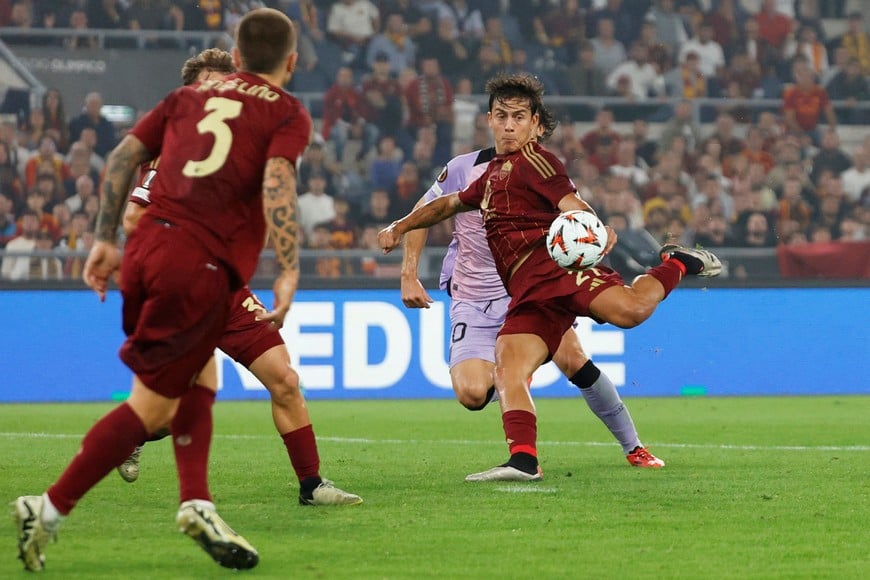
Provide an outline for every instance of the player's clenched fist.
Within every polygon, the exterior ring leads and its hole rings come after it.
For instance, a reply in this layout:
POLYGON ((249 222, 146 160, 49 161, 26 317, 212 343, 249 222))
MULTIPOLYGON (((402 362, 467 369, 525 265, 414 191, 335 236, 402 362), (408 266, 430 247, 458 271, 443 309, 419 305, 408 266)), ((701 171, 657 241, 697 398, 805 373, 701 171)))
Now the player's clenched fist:
POLYGON ((382 249, 384 254, 387 254, 399 245, 402 235, 395 231, 395 222, 389 226, 381 230, 378 234, 378 238, 379 244, 382 249))

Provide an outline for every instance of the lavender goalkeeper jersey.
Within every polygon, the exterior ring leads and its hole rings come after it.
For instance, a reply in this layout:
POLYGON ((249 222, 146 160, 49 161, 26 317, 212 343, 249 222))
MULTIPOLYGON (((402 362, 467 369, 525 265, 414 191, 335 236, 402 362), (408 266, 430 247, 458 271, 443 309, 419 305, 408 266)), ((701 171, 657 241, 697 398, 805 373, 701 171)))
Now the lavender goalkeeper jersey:
MULTIPOLYGON (((507 293, 498 274, 487 239, 480 211, 474 210, 456 214, 453 237, 443 262, 440 278, 440 289, 447 289, 452 299, 468 301, 492 300, 504 297, 507 293)), ((452 158, 424 196, 426 202, 464 189, 482 174, 495 153, 493 147, 457 156, 452 158)))

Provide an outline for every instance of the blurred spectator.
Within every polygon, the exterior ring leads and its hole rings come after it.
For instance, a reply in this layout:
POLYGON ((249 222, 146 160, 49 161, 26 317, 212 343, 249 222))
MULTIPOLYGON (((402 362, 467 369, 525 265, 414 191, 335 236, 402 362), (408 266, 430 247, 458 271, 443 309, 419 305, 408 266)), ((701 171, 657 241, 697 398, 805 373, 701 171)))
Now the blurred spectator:
MULTIPOLYGON (((343 267, 345 262, 342 258, 328 252, 324 252, 319 254, 315 261, 313 271, 307 271, 307 268, 303 269, 303 273, 313 274, 320 278, 334 279, 353 273, 344 271, 343 267)), ((327 223, 321 223, 314 226, 312 234, 308 241, 308 248, 315 250, 335 250, 332 244, 332 233, 327 223)))
MULTIPOLYGON (((335 198, 333 207, 334 211, 334 215, 332 219, 326 222, 331 232, 331 246, 336 249, 353 249, 357 244, 357 233, 355 225, 350 219, 350 204, 346 199, 340 198, 335 198)), ((348 265, 348 269, 352 269, 352 265, 348 265)))
MULTIPOLYGON (((88 230, 88 216, 83 212, 77 212, 72 214, 69 231, 58 243, 57 250, 60 254, 76 252, 85 253, 89 251, 93 244, 94 238, 94 233, 88 230)), ((63 259, 63 268, 65 276, 69 279, 77 279, 81 277, 85 258, 80 256, 70 256, 63 259)))
MULTIPOLYGON (((41 108, 31 108, 28 119, 22 125, 20 129, 22 144, 29 150, 35 151, 39 146, 40 141, 45 134, 45 119, 44 114, 41 108)), ((54 136, 55 143, 57 140, 54 136)))
POLYGON ((860 11, 856 11, 849 14, 848 21, 848 27, 845 33, 839 39, 840 45, 846 49, 851 56, 858 59, 861 69, 863 75, 870 75, 870 36, 864 28, 864 19, 863 15, 860 11))
POLYGON ((772 155, 764 150, 764 137, 760 129, 755 126, 750 126, 747 132, 746 145, 740 155, 746 158, 748 164, 757 163, 762 165, 765 172, 769 172, 775 165, 775 161, 772 155))
POLYGON ((403 158, 401 150, 397 148, 395 139, 390 136, 383 136, 379 141, 377 157, 371 163, 369 169, 369 180, 373 188, 378 189, 385 189, 392 192, 401 169, 403 158))
POLYGON ((632 134, 635 144, 635 148, 638 158, 642 160, 644 165, 648 168, 654 165, 658 154, 659 146, 658 142, 648 139, 649 126, 646 120, 640 119, 635 119, 632 125, 632 134))
POLYGON ((731 56, 738 48, 740 42, 742 30, 741 25, 745 18, 738 0, 719 0, 718 5, 708 14, 707 19, 713 31, 713 38, 722 48, 726 60, 730 61, 731 56))
POLYGON ((367 117, 377 128, 380 135, 396 137, 401 129, 402 121, 402 95, 401 88, 397 80, 390 75, 389 71, 390 67, 389 60, 385 54, 377 54, 372 65, 372 72, 364 77, 361 86, 361 91, 366 101, 367 117))
POLYGON ((761 70, 759 65, 750 59, 746 53, 741 51, 737 51, 733 55, 729 66, 719 71, 720 86, 727 88, 731 83, 736 83, 739 96, 746 98, 752 98, 756 97, 756 91, 760 90, 761 80, 761 70))
POLYGON ((681 135, 685 138, 688 149, 693 150, 700 142, 701 135, 700 128, 694 120, 693 115, 692 106, 690 102, 686 100, 682 100, 675 104, 673 117, 663 126, 660 142, 661 147, 665 150, 671 149, 676 136, 681 135))
POLYGON ((357 157, 357 161, 361 160, 374 146, 378 137, 378 130, 376 126, 366 121, 367 105, 364 97, 354 86, 353 70, 349 67, 340 67, 334 83, 324 95, 324 109, 322 131, 323 138, 333 143, 336 159, 339 163, 344 160, 344 150, 349 139, 357 139, 362 141, 362 145, 357 157))
POLYGON ((0 189, 0 248, 2 248, 15 236, 17 229, 14 208, 13 199, 7 194, 0 189))
POLYGON ((584 41, 586 24, 584 12, 581 8, 579 0, 559 0, 546 9, 542 15, 533 17, 533 27, 537 44, 553 51, 556 59, 561 62, 569 61, 574 58, 580 43, 584 41))
POLYGON ((613 19, 602 17, 597 21, 597 35, 590 40, 594 50, 594 64, 601 70, 605 72, 611 71, 626 60, 627 54, 624 45, 615 38, 615 32, 613 19))
POLYGON ((850 57, 844 70, 835 75, 826 88, 832 100, 842 100, 847 101, 846 109, 840 108, 838 114, 844 123, 851 124, 866 124, 870 118, 870 110, 853 108, 857 103, 866 104, 870 101, 870 82, 862 75, 858 59, 850 57))
POLYGON ((711 214, 703 224, 702 226, 697 229, 694 235, 694 243, 703 247, 709 248, 733 246, 734 242, 728 220, 722 214, 711 214))
POLYGON ((775 50, 777 54, 782 55, 785 43, 789 36, 792 32, 793 22, 791 17, 779 11, 776 0, 762 0, 761 8, 755 18, 758 24, 758 31, 759 37, 775 50))
POLYGON ((83 143, 79 141, 74 144, 70 149, 68 160, 70 175, 63 183, 66 195, 69 196, 75 195, 78 181, 81 176, 88 176, 92 184, 98 183, 100 179, 99 173, 93 168, 90 162, 91 157, 91 153, 83 143))
POLYGON ((58 153, 54 139, 49 136, 44 136, 40 139, 38 151, 27 161, 25 168, 25 184, 28 188, 33 187, 36 183, 38 170, 42 167, 49 167, 55 179, 61 183, 70 177, 70 171, 69 167, 62 156, 58 153))
POLYGON ((86 127, 95 130, 97 141, 93 148, 94 152, 103 158, 115 147, 117 139, 114 125, 100 113, 104 101, 98 92, 92 92, 85 96, 83 112, 69 121, 69 137, 72 142, 78 141, 82 132, 86 127))
POLYGON ((306 150, 300 163, 298 183, 307 184, 309 178, 312 173, 321 172, 326 178, 326 192, 333 197, 337 194, 339 188, 338 179, 338 170, 332 162, 327 160, 322 142, 317 139, 315 139, 306 150))
POLYGON ((14 115, 4 115, 0 117, 0 141, 7 145, 9 160, 15 167, 18 174, 23 177, 26 163, 30 156, 30 151, 21 144, 18 128, 18 122, 14 115))
POLYGON ((743 24, 742 33, 739 43, 735 46, 735 51, 741 51, 746 53, 749 58, 760 66, 763 70, 765 63, 776 62, 779 60, 775 49, 759 34, 759 24, 757 19, 753 17, 745 20, 743 24))
POLYGON ((823 43, 817 38, 817 34, 814 28, 808 26, 804 26, 798 30, 796 37, 786 42, 783 53, 786 59, 791 59, 798 55, 803 55, 807 60, 814 73, 818 76, 823 76, 829 67, 828 53, 823 43))
POLYGON ((487 46, 493 49, 497 59, 497 64, 504 66, 508 64, 512 61, 511 53, 513 48, 510 42, 504 32, 501 18, 497 15, 487 15, 484 24, 485 29, 481 41, 481 47, 487 46))
POLYGON ((702 21, 699 27, 697 36, 693 36, 681 45, 678 61, 683 63, 691 53, 697 54, 699 59, 699 70, 707 79, 714 79, 725 65, 724 50, 714 38, 714 30, 709 21, 702 21))
POLYGON ((834 49, 834 61, 819 78, 819 83, 827 89, 830 82, 837 74, 846 70, 846 67, 851 57, 848 50, 841 46, 834 49))
POLYGON ((473 139, 476 119, 480 114, 481 106, 472 96, 473 85, 471 79, 467 77, 461 77, 457 80, 453 103, 454 123, 454 144, 460 148, 465 148, 470 151, 470 146, 473 139))
POLYGON ((635 190, 643 189, 649 182, 649 176, 646 170, 646 163, 637 156, 635 139, 632 135, 621 140, 617 146, 617 158, 616 163, 609 167, 610 174, 626 178, 635 190))
POLYGON ((612 110, 606 107, 601 109, 596 113, 595 122, 595 126, 582 136, 581 143, 586 153, 590 155, 595 153, 601 139, 606 137, 612 142, 618 143, 620 139, 619 133, 613 127, 614 116, 612 110))
POLYGON ((93 128, 87 127, 82 129, 79 139, 71 144, 67 158, 67 164, 73 163, 74 152, 78 153, 80 149, 88 151, 88 162, 92 170, 100 176, 105 166, 105 162, 103 158, 95 152, 94 148, 97 142, 97 137, 96 132, 93 128))
POLYGON ((735 223, 735 237, 734 241, 737 246, 744 247, 774 247, 776 244, 776 236, 774 230, 765 214, 758 211, 750 210, 741 214, 735 223))
POLYGON ((433 157, 435 165, 444 165, 451 158, 453 134, 453 87, 449 80, 441 74, 438 60, 434 58, 422 59, 420 76, 410 82, 405 91, 405 99, 408 110, 407 128, 412 139, 418 139, 420 129, 435 125, 436 139, 433 157))
POLYGON ((843 185, 843 190, 849 201, 855 203, 862 201, 862 196, 870 186, 870 153, 865 146, 857 146, 853 152, 852 159, 852 167, 842 172, 841 177, 843 185))
POLYGON ((80 176, 75 180, 74 189, 74 194, 68 197, 64 203, 69 208, 72 213, 83 211, 89 198, 97 195, 95 188, 95 182, 89 175, 85 174, 80 176))
MULTIPOLYGON (((7 253, 32 252, 36 247, 36 239, 40 229, 40 221, 39 214, 32 210, 28 209, 23 211, 19 219, 18 231, 17 235, 7 242, 5 249, 7 253)), ((6 255, 3 259, 0 269, 0 277, 6 280, 26 280, 30 278, 31 272, 31 256, 14 256, 6 255)))
POLYGON ((298 196, 299 224, 305 231, 306 238, 312 239, 314 226, 332 220, 335 215, 333 198, 326 193, 326 182, 325 175, 320 172, 313 172, 307 178, 305 193, 298 196))
MULTIPOLYGON (((432 179, 423 180, 421 177, 421 172, 417 164, 413 161, 404 161, 401 166, 400 171, 393 188, 390 204, 390 208, 391 212, 401 215, 405 215, 411 211, 416 203, 425 192, 427 184, 431 183, 432 179)), ((419 143, 415 145, 415 151, 420 147, 426 147, 425 144, 419 143)))
POLYGON ((668 238, 668 226, 671 216, 666 200, 659 197, 655 197, 646 201, 643 206, 643 226, 646 231, 655 238, 659 244, 665 244, 668 238))
POLYGON ((100 204, 100 198, 97 194, 86 199, 83 209, 89 219, 88 231, 95 231, 96 227, 97 213, 98 215, 100 204))
POLYGON ((332 40, 339 44, 343 51, 343 62, 348 65, 352 65, 356 61, 361 58, 370 40, 380 29, 380 12, 376 5, 368 0, 340 0, 332 4, 328 14, 326 32, 332 40))
POLYGON ((668 49, 669 53, 673 55, 677 55, 682 44, 688 40, 688 36, 686 30, 683 19, 675 10, 675 4, 674 0, 656 0, 646 15, 647 20, 655 23, 657 31, 657 37, 668 49))
MULTIPOLYGON (((450 13, 450 18, 454 20, 454 30, 458 31, 457 37, 470 52, 474 52, 479 47, 485 32, 483 14, 480 8, 475 2, 466 0, 449 0, 447 7, 450 13)), ((442 14, 439 19, 446 17, 442 14)))
POLYGON ((820 202, 813 219, 811 227, 818 226, 828 230, 832 239, 837 239, 840 235, 840 224, 847 211, 844 197, 842 195, 830 194, 824 194, 820 196, 820 202))
MULTIPOLYGON (((128 3, 120 0, 93 0, 87 3, 87 21, 92 29, 128 29, 127 9, 128 3)), ((117 48, 117 46, 107 45, 106 48, 117 48)))
POLYGON ((358 220, 357 220, 361 228, 372 226, 382 229, 388 225, 395 219, 404 215, 394 210, 391 206, 391 197, 387 190, 381 189, 375 189, 371 193, 367 201, 367 205, 361 209, 361 214, 358 220))
POLYGON ((823 172, 829 171, 833 174, 838 176, 852 166, 851 158, 842 150, 839 137, 835 129, 827 129, 822 136, 820 148, 818 152, 812 159, 812 170, 810 174, 811 181, 818 186, 821 182, 821 176, 823 172))
POLYGON ((468 48, 460 39, 455 30, 455 20, 450 18, 440 18, 432 33, 424 35, 419 38, 417 55, 420 60, 427 58, 435 58, 439 60, 443 69, 453 81, 468 70, 471 60, 471 53, 468 48))
POLYGON ((656 70, 647 60, 647 50, 642 44, 636 42, 631 47, 629 60, 623 62, 614 68, 607 78, 608 87, 616 90, 618 78, 626 76, 631 80, 631 90, 638 101, 644 101, 653 96, 663 96, 666 92, 665 80, 660 71, 656 70))
POLYGON ((657 37, 657 29, 654 22, 647 21, 642 24, 640 31, 640 36, 638 42, 646 48, 649 62, 660 71, 667 71, 671 69, 673 65, 673 56, 665 45, 660 42, 657 37))
POLYGON ((386 55, 389 61, 389 72, 393 75, 397 75, 403 69, 414 66, 417 46, 407 33, 407 27, 402 13, 392 13, 386 16, 385 28, 382 33, 375 34, 367 45, 365 61, 367 68, 371 69, 376 59, 386 55))
POLYGON ((783 113, 786 127, 790 130, 808 134, 814 142, 818 142, 818 133, 817 129, 820 115, 824 114, 829 127, 835 129, 837 121, 835 113, 829 99, 827 91, 816 83, 814 74, 809 65, 803 62, 797 62, 793 65, 796 84, 786 90, 783 96, 783 113))
POLYGON ((53 206, 57 188, 56 181, 49 175, 43 174, 38 177, 36 185, 28 192, 27 199, 27 207, 32 210, 38 213, 40 217, 40 228, 50 232, 56 240, 60 235, 60 231, 59 226, 53 216, 48 210, 53 206))
POLYGON ((708 86, 707 79, 700 69, 700 60, 698 54, 690 51, 686 56, 682 64, 670 70, 664 77, 668 95, 684 99, 704 98, 708 96, 708 86))
POLYGON ((447 10, 446 4, 437 10, 438 16, 430 9, 424 9, 423 3, 416 0, 382 0, 378 2, 381 20, 388 18, 390 14, 397 13, 402 15, 407 27, 407 33, 416 42, 419 38, 432 32, 433 26, 433 19, 443 18, 447 10))
POLYGON ((779 230, 779 223, 790 220, 796 222, 800 230, 806 230, 810 223, 813 212, 812 206, 803 198, 802 193, 803 185, 799 177, 788 177, 784 182, 781 197, 777 205, 776 217, 777 229, 779 230))
POLYGON ((840 234, 838 241, 848 242, 857 241, 862 241, 867 239, 867 224, 863 223, 856 215, 848 214, 843 217, 840 224, 840 234))
POLYGON ((60 153, 66 153, 70 143, 69 138, 69 129, 63 102, 63 98, 59 90, 55 88, 50 88, 43 94, 42 101, 42 108, 45 124, 45 129, 52 132, 57 144, 57 148, 60 153))
POLYGON ((595 62, 595 50, 593 44, 588 41, 581 44, 578 53, 575 63, 566 69, 566 74, 568 94, 588 96, 603 96, 607 94, 606 76, 603 70, 598 67, 595 62))
POLYGON ((0 190, 12 200, 16 210, 24 206, 24 196, 25 188, 13 159, 11 159, 9 145, 5 142, 0 140, 0 190))

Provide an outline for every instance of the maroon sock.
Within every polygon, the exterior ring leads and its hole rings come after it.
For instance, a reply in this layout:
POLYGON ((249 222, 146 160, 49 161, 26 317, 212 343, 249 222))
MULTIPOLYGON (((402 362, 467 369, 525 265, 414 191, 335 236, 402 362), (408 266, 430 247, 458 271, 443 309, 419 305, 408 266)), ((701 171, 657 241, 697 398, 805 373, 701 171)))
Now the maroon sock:
POLYGON ((127 403, 123 403, 99 420, 85 435, 78 453, 54 485, 49 488, 48 495, 52 503, 62 515, 67 515, 79 500, 114 468, 121 464, 148 435, 147 431, 139 418, 127 403))
POLYGON ((171 424, 171 429, 180 489, 180 502, 196 499, 211 500, 208 484, 208 462, 213 425, 212 408, 215 398, 215 392, 200 385, 195 385, 182 396, 177 412, 171 424))
POLYGON ((504 430, 511 455, 518 453, 525 453, 533 457, 537 457, 536 443, 537 434, 536 421, 536 417, 533 413, 523 410, 506 411, 502 416, 504 430))
POLYGON ((291 463, 300 482, 309 477, 319 478, 319 468, 320 462, 313 427, 309 425, 281 435, 287 450, 291 463))
POLYGON ((665 293, 663 299, 667 297, 672 290, 679 284, 686 271, 686 267, 678 259, 671 258, 666 261, 648 270, 647 274, 659 281, 663 285, 665 293))

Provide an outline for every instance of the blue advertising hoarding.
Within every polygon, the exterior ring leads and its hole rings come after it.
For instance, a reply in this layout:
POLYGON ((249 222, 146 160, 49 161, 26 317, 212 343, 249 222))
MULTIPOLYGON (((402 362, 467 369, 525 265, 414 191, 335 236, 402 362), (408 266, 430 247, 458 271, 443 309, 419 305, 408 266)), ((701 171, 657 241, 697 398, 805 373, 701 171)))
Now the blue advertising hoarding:
MULTIPOLYGON (((870 288, 803 289, 773 288, 769 289, 678 289, 663 303, 649 321, 629 331, 579 318, 577 331, 586 352, 608 373, 625 396, 736 395, 777 395, 870 393, 870 288)), ((282 332, 310 399, 427 398, 452 397, 449 381, 447 296, 440 292, 431 293, 436 302, 427 310, 406 310, 395 290, 300 290, 282 332)), ((51 401, 102 401, 122 397, 129 388, 131 375, 116 356, 123 337, 120 327, 120 297, 115 291, 103 304, 89 291, 0 291, 0 360, 0 402, 51 401)), ((247 370, 219 353, 220 399, 266 399, 269 395, 247 370)), ((549 364, 534 375, 534 396, 572 396, 577 391, 549 364)), ((271 304, 271 291, 258 292, 264 304, 271 304)))

